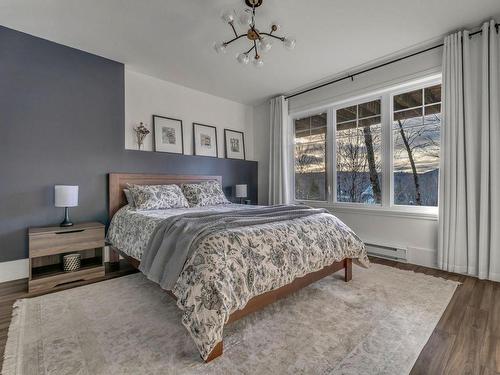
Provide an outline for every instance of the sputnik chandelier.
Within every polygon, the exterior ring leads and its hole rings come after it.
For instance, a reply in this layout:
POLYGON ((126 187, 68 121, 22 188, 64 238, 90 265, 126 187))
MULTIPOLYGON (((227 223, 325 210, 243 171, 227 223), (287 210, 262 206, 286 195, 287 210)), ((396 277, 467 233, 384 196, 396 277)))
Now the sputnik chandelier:
POLYGON ((251 48, 244 52, 238 54, 236 58, 239 63, 244 64, 249 64, 252 53, 254 66, 259 67, 263 67, 263 61, 260 54, 269 51, 272 47, 272 39, 276 39, 282 42, 284 47, 291 50, 295 47, 296 42, 294 38, 284 37, 273 34, 281 29, 277 23, 272 23, 270 27, 270 33, 262 32, 257 29, 255 19, 256 8, 262 5, 263 0, 243 0, 248 7, 239 17, 239 23, 244 27, 250 27, 246 33, 238 34, 235 27, 235 17, 236 15, 234 11, 225 11, 222 15, 222 20, 230 26, 234 34, 233 38, 224 42, 218 42, 213 45, 217 53, 225 53, 228 45, 245 36, 251 44, 251 48))

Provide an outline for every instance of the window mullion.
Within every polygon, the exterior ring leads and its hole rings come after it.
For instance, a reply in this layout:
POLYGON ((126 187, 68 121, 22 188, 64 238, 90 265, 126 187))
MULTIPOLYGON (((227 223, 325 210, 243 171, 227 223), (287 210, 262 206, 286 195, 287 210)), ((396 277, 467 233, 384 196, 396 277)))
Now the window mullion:
POLYGON ((327 173, 327 180, 328 192, 327 199, 329 203, 336 202, 336 174, 336 140, 335 136, 336 122, 335 110, 334 107, 329 107, 327 114, 327 142, 326 146, 327 154, 327 163, 326 167, 327 173))
POLYGON ((382 96, 382 120, 381 118, 382 126, 382 163, 383 167, 382 180, 382 207, 388 207, 392 205, 393 178, 392 177, 392 154, 393 150, 392 143, 391 118, 392 104, 391 95, 388 93, 382 96))

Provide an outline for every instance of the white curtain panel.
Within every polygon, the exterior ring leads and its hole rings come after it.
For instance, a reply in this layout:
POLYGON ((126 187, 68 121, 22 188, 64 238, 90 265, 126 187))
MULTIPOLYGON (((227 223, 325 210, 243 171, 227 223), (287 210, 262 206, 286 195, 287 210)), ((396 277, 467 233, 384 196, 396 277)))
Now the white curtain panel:
POLYGON ((289 195, 290 189, 289 182, 288 165, 289 161, 288 148, 289 133, 288 128, 288 105, 283 95, 275 98, 271 99, 270 106, 270 139, 269 194, 269 204, 284 204, 289 202, 289 195))
POLYGON ((495 21, 483 23, 480 35, 471 36, 468 31, 458 32, 445 38, 443 58, 443 104, 442 151, 440 173, 438 265, 445 270, 477 276, 482 279, 500 281, 500 105, 499 81, 500 71, 499 50, 500 38, 495 27, 495 21))

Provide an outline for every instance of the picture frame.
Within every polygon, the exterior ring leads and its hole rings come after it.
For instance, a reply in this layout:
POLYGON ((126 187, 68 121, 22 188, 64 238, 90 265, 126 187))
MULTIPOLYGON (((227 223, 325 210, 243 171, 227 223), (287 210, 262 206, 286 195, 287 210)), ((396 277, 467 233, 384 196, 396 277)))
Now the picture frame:
POLYGON ((246 160, 244 134, 243 132, 229 129, 224 129, 225 156, 227 159, 246 160))
POLYGON ((215 126, 207 125, 193 122, 193 154, 199 156, 218 157, 217 129, 215 126))
POLYGON ((184 154, 183 127, 182 120, 158 115, 153 115, 153 134, 154 152, 163 152, 179 154, 184 154))

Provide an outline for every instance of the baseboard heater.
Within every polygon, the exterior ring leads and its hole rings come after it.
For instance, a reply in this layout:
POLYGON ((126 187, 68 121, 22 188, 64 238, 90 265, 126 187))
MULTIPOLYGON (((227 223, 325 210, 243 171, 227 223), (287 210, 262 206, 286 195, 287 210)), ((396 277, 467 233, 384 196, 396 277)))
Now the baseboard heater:
POLYGON ((368 255, 381 258, 399 261, 402 262, 407 262, 407 249, 401 247, 397 247, 389 245, 384 245, 367 242, 365 244, 368 255))

